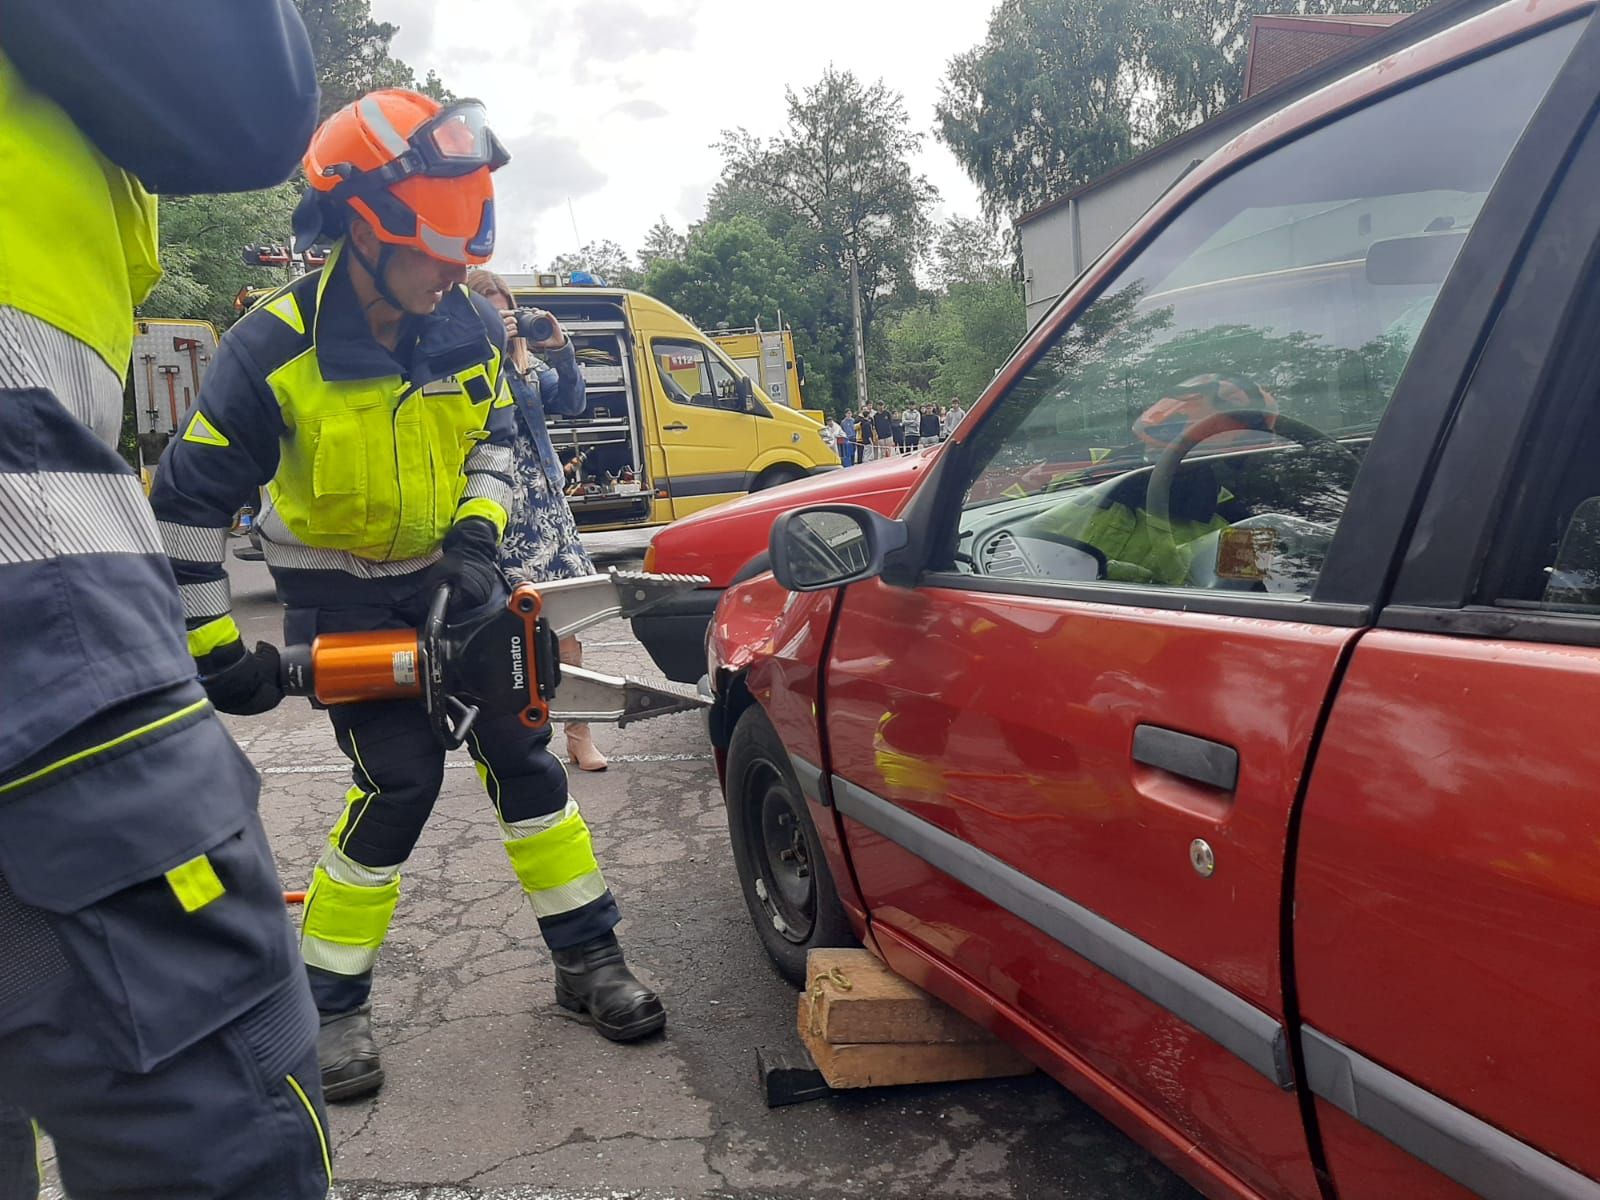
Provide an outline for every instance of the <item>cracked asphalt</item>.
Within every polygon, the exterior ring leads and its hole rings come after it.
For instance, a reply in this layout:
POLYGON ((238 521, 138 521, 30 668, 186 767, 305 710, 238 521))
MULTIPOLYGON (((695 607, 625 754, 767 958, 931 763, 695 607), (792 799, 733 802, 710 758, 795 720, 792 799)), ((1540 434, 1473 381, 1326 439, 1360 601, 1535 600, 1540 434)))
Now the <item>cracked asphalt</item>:
MULTIPOLYGON (((716 774, 698 715, 682 714, 596 735, 614 765, 602 775, 571 771, 571 787, 593 831, 598 857, 625 913, 619 935, 635 970, 661 994, 670 1016, 665 1035, 635 1046, 608 1043, 554 1005, 552 967, 497 838, 491 813, 466 754, 454 754, 433 816, 404 872, 402 900, 378 966, 373 1011, 387 1079, 377 1098, 331 1107, 330 1119, 340 1200, 739 1200, 855 1197, 1176 1200, 1196 1194, 1047 1077, 866 1091, 772 1110, 765 1109, 754 1071, 756 1046, 794 1046, 795 992, 771 970, 751 929, 736 881, 716 774)), ((324 716, 292 699, 268 716, 227 720, 263 776, 262 811, 287 888, 303 886, 349 781, 324 716)), ((246 640, 282 638, 265 567, 230 559, 235 602, 246 640)), ((612 621, 584 632, 587 665, 615 673, 659 677, 624 622, 612 621)), ((598 560, 636 567, 641 541, 600 537, 590 544, 598 560)), ((51 1168, 43 1196, 62 1197, 51 1168)))

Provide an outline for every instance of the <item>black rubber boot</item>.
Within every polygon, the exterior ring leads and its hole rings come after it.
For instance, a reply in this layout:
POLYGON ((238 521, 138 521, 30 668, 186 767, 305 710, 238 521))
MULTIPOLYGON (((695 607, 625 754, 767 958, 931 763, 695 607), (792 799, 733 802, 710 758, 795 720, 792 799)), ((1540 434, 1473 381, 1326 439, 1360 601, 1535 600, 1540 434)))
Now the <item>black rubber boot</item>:
POLYGON ((625 963, 621 948, 615 936, 610 933, 573 948, 551 952, 556 966, 556 998, 565 1009, 586 1014, 597 1031, 610 1040, 624 1042, 637 1040, 662 1030, 667 1018, 659 998, 632 975, 625 963))
POLYGON ((317 1046, 317 1055, 325 1099, 331 1102, 354 1099, 375 1092, 381 1087, 384 1077, 371 1027, 371 1008, 368 1004, 347 1012, 321 1015, 317 1046))

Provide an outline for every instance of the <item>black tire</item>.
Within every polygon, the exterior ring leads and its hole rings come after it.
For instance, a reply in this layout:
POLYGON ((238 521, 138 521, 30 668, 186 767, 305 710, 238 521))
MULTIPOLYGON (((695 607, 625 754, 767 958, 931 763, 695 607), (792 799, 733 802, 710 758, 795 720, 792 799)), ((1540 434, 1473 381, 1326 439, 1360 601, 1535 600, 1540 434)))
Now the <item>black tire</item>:
POLYGON ((790 465, 780 465, 769 468, 757 478, 751 492, 761 491, 804 478, 806 473, 801 467, 790 465))
POLYGON ((752 705, 738 720, 729 747, 725 791, 732 847, 741 889, 757 934, 780 975, 800 987, 806 983, 806 958, 811 949, 857 945, 788 756, 775 730, 758 705, 752 705))

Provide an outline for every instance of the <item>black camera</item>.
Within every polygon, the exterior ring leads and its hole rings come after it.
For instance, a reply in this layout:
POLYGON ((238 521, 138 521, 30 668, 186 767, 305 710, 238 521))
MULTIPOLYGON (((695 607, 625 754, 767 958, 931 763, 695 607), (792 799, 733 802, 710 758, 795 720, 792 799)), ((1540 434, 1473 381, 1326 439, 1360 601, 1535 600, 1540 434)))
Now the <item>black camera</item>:
POLYGON ((517 329, 520 336, 534 343, 544 342, 552 339, 556 336, 557 326, 554 318, 547 314, 529 309, 519 309, 517 313, 517 329))

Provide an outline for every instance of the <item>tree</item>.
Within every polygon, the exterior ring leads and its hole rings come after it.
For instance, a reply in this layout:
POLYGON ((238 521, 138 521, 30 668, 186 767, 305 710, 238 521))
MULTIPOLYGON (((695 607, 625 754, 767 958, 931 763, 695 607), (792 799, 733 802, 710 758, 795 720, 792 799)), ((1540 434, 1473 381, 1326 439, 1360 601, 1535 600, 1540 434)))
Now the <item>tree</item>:
POLYGON ((600 278, 609 286, 627 288, 638 288, 643 276, 632 262, 626 250, 613 240, 585 243, 578 251, 558 256, 551 263, 551 271, 564 274, 576 271, 585 271, 600 278))
POLYGON ((1141 151, 1216 115, 1241 97, 1250 19, 1255 15, 1344 11, 1411 12, 1428 0, 1069 0, 1002 0, 992 15, 984 42, 951 60, 937 109, 937 136, 948 146, 983 193, 985 213, 993 222, 1013 218, 1093 179, 1141 151))
POLYGON ((982 220, 951 216, 935 231, 930 276, 936 287, 947 290, 957 284, 998 282, 1010 274, 1010 255, 992 225, 982 220))
POLYGON ((646 274, 657 261, 681 261, 687 249, 687 237, 673 227, 663 215, 648 231, 645 241, 637 254, 641 271, 646 274))
POLYGON ((840 298, 832 291, 829 278, 810 269, 784 240, 773 235, 754 215, 742 212, 724 220, 707 220, 691 229, 680 258, 657 257, 647 271, 641 288, 681 312, 702 328, 775 326, 780 314, 792 330, 797 353, 807 361, 806 402, 810 408, 832 408, 845 393, 834 385, 848 376, 837 314, 840 298))
MULTIPOLYGON (((243 264, 240 253, 246 244, 286 242, 300 185, 292 183, 253 194, 160 197, 161 260, 166 274, 140 311, 142 315, 208 319, 223 326, 235 318, 234 298, 243 287, 271 285, 280 277, 243 264)), ((433 70, 419 83, 412 68, 388 53, 397 25, 372 20, 369 0, 296 0, 307 28, 317 66, 323 118, 373 88, 391 86, 413 87, 444 103, 455 98, 433 70)))
POLYGON ((237 315, 233 306, 235 296, 246 286, 269 286, 281 279, 278 275, 245 265, 240 254, 246 245, 283 240, 300 190, 292 183, 271 189, 243 194, 161 197, 159 217, 163 278, 140 310, 142 316, 205 319, 224 327, 237 315))
POLYGON ((443 101, 454 98, 433 70, 420 83, 411 67, 390 54, 389 46, 399 26, 372 19, 369 0, 295 0, 310 38, 322 91, 320 114, 324 118, 367 92, 382 87, 410 87, 443 101))
POLYGON ((787 90, 787 128, 764 143, 743 129, 726 131, 718 147, 724 156, 726 180, 783 208, 818 234, 843 281, 853 273, 859 280, 860 334, 868 339, 875 314, 882 303, 915 295, 915 270, 928 228, 927 208, 937 196, 936 189, 912 169, 910 159, 920 146, 921 135, 913 132, 902 96, 880 81, 866 86, 851 72, 828 68, 818 82, 800 94, 787 90))

